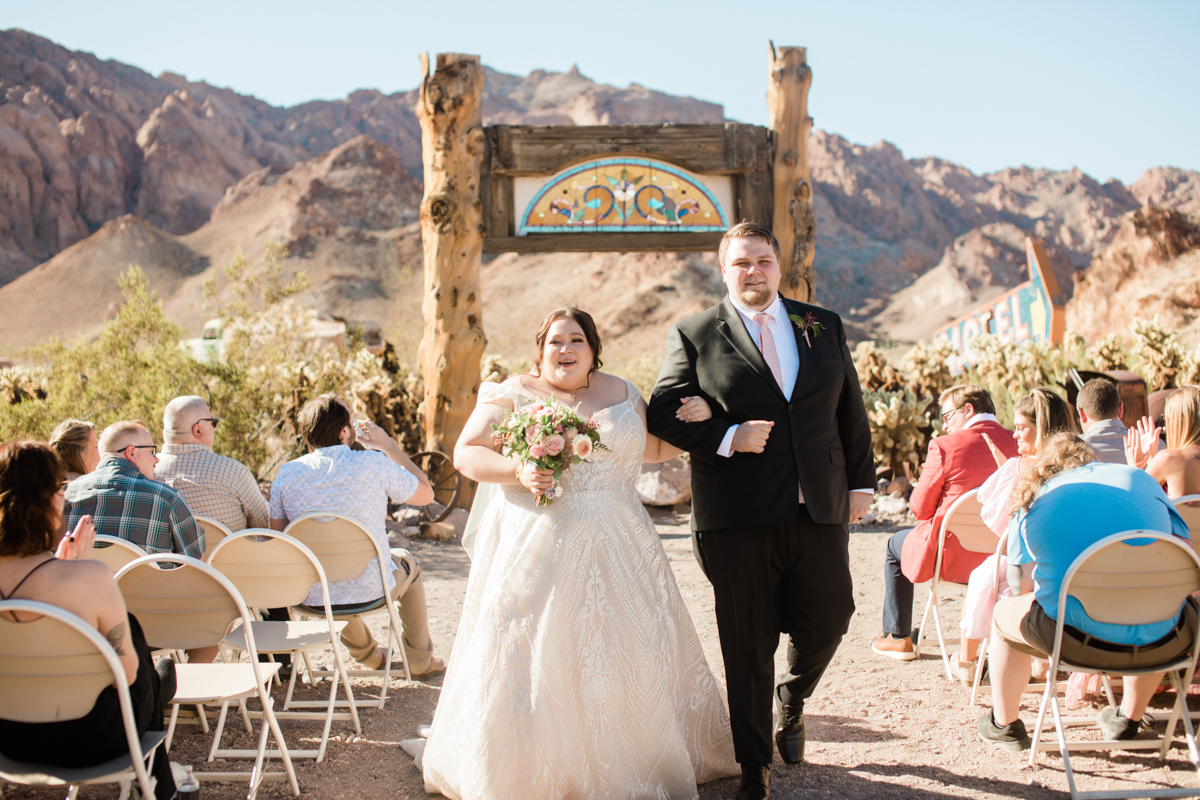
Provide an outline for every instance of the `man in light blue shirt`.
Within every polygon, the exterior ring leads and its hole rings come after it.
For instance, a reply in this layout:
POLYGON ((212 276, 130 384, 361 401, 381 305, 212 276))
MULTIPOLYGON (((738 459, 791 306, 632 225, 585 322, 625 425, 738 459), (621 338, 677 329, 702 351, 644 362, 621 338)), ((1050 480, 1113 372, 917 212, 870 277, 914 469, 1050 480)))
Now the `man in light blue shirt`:
MULTIPOLYGON (((1021 695, 1029 680, 1031 657, 1045 658, 1052 651, 1061 583, 1074 560, 1094 543, 1110 535, 1131 530, 1153 530, 1189 539, 1187 526, 1153 478, 1137 468, 1095 461, 1089 446, 1071 434, 1055 434, 1044 443, 1035 469, 1063 468, 1039 487, 1035 500, 1009 523, 1009 585, 1022 587, 1019 596, 1002 598, 995 607, 993 630, 995 644, 992 652, 993 710, 980 717, 977 727, 983 740, 1012 751, 1028 749, 1031 741, 1018 715, 1021 695)), ((1104 623, 1091 619, 1077 599, 1068 596, 1062 650, 1065 659, 1117 672, 1165 663, 1183 654, 1190 647, 1197 625, 1196 603, 1188 599, 1178 613, 1161 622, 1136 626, 1104 623)), ((1106 739, 1129 739, 1135 737, 1142 715, 1164 673, 1127 677, 1121 709, 1104 709, 1098 722, 1106 739)))

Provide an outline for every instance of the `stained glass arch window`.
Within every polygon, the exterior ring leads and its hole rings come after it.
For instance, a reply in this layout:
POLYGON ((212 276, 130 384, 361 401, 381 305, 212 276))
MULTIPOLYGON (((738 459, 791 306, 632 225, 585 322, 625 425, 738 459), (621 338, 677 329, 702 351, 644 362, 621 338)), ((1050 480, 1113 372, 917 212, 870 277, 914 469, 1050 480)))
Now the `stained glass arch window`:
MULTIPOLYGON (((694 232, 720 232, 729 227, 727 212, 717 195, 700 176, 661 161, 632 157, 613 157, 589 161, 566 169, 545 181, 523 210, 517 228, 517 236, 542 233, 675 231, 694 232)), ((725 176, 717 178, 729 182, 725 176)))

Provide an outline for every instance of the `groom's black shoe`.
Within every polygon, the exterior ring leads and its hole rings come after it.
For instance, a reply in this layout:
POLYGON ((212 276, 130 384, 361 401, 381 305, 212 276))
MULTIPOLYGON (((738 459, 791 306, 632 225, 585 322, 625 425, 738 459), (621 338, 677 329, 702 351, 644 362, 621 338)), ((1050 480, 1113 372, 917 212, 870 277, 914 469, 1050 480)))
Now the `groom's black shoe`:
POLYGON ((769 796, 769 767, 764 765, 743 765, 741 783, 738 791, 735 796, 735 800, 766 800, 769 796))
POLYGON ((780 706, 778 725, 775 737, 779 753, 784 762, 790 764, 798 764, 803 762, 805 743, 805 723, 802 709, 780 706))

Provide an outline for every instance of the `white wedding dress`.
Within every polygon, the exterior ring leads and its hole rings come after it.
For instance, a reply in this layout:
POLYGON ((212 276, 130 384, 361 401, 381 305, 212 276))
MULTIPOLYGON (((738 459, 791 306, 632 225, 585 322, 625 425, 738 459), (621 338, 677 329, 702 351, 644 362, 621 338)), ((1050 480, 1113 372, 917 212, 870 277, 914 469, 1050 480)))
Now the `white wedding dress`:
MULTIPOLYGON (((646 433, 636 409, 639 393, 631 383, 627 401, 594 414, 606 449, 563 473, 562 495, 549 507, 537 508, 525 487, 498 486, 482 517, 456 642, 422 761, 426 789, 455 799, 554 800, 561 798, 697 798, 697 784, 738 773, 725 706, 655 530, 633 487, 642 462, 646 433)), ((507 387, 485 382, 478 401, 507 400, 519 405, 534 401, 507 387)))

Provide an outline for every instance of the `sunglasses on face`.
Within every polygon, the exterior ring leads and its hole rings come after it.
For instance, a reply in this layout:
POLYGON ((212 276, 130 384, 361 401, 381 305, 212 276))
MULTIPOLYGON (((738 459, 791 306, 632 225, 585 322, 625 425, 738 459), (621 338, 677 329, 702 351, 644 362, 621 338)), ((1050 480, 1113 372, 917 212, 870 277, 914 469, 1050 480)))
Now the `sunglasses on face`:
MULTIPOLYGON (((150 449, 153 455, 157 455, 157 445, 130 445, 126 447, 132 447, 135 449, 150 449)), ((126 448, 122 448, 122 450, 114 451, 109 451, 107 452, 119 454, 123 453, 126 448)))
POLYGON ((220 418, 210 417, 208 418, 201 418, 196 422, 208 421, 211 423, 214 430, 217 428, 220 422, 220 418))

